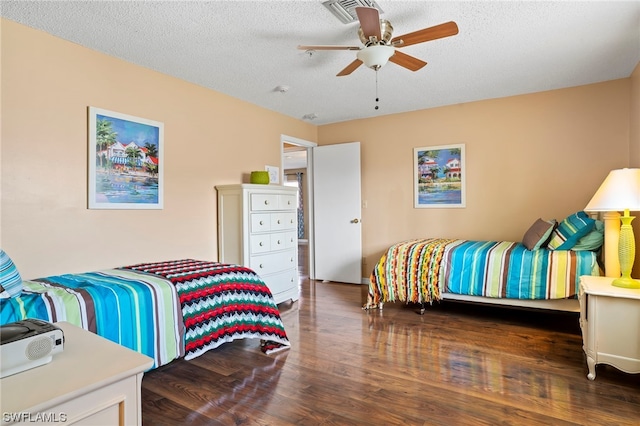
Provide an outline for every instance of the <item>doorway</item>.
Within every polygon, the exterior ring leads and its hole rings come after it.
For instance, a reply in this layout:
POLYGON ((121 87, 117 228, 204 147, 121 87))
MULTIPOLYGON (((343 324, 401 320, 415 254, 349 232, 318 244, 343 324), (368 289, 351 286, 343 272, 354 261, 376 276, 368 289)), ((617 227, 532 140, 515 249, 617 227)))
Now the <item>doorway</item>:
POLYGON ((313 258, 314 254, 313 247, 313 218, 311 213, 313 209, 312 184, 311 180, 312 168, 311 162, 312 150, 318 144, 308 141, 282 135, 281 140, 283 179, 284 185, 298 187, 299 192, 298 207, 298 265, 300 278, 314 278, 313 258))
POLYGON ((321 146, 314 143, 282 135, 281 139, 283 180, 291 181, 294 186, 296 181, 302 197, 303 236, 299 252, 304 256, 299 262, 309 266, 306 269, 311 280, 315 279, 356 284, 362 283, 361 198, 360 165, 360 142, 346 142, 321 146), (296 158, 298 162, 295 166, 290 165, 296 158))

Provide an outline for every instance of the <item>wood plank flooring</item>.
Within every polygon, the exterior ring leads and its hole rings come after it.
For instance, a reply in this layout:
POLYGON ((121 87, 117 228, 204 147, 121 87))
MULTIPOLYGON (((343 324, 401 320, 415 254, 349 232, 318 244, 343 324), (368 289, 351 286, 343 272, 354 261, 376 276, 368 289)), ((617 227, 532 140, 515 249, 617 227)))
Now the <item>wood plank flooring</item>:
POLYGON ((465 304, 447 301, 429 308, 424 315, 419 315, 417 307, 387 304, 382 311, 363 311, 361 307, 366 297, 366 286, 320 282, 302 278, 300 301, 280 305, 281 313, 292 346, 289 350, 270 356, 260 353, 258 341, 240 341, 228 343, 191 361, 178 360, 145 374, 142 384, 142 413, 144 425, 557 425, 640 425, 640 375, 629 375, 604 365, 598 365, 596 381, 588 381, 577 314, 536 312, 465 304))

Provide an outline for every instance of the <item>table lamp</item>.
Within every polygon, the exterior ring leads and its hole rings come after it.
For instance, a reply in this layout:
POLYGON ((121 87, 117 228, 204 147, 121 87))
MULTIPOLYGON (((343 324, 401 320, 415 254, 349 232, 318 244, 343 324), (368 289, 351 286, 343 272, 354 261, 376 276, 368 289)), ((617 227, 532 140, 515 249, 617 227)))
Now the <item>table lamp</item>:
MULTIPOLYGON (((631 223, 634 217, 630 216, 630 211, 640 211, 640 168, 625 168, 611 171, 584 210, 594 212, 615 212, 624 211, 624 215, 620 216, 621 223, 618 246, 618 254, 621 276, 614 279, 612 283, 613 286, 628 288, 640 288, 640 281, 634 279, 630 276, 635 258, 635 240, 631 223)), ((607 256, 607 251, 605 246, 605 256, 607 256)))

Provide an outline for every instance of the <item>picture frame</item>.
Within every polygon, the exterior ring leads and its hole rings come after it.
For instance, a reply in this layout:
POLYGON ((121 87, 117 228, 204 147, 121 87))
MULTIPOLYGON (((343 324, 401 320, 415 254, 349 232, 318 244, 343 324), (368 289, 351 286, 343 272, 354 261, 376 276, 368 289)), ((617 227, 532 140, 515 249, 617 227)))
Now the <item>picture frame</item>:
POLYGON ((164 160, 163 152, 164 138, 164 125, 160 122, 90 106, 88 113, 88 209, 162 209, 164 184, 163 178, 164 160))
POLYGON ((280 171, 279 167, 266 165, 265 168, 269 175, 269 183, 272 184, 279 184, 280 182, 280 171))
POLYGON ((465 144, 452 144, 414 148, 413 152, 414 182, 414 208, 466 208, 466 201, 465 144))

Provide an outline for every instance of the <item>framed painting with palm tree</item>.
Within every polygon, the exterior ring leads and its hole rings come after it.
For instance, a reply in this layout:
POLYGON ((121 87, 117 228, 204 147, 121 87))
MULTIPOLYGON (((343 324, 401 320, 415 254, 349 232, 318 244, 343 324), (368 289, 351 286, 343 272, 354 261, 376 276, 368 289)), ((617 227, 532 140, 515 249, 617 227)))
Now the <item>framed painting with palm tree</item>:
POLYGON ((465 207, 465 145, 460 143, 455 145, 448 145, 414 148, 414 182, 415 208, 448 208, 465 207))
POLYGON ((88 209, 163 209, 163 123, 89 106, 89 150, 88 209))

